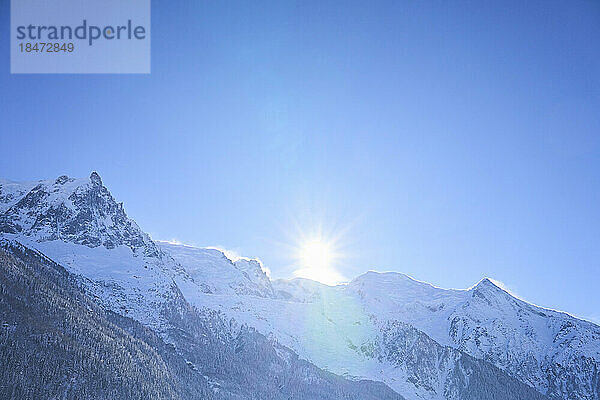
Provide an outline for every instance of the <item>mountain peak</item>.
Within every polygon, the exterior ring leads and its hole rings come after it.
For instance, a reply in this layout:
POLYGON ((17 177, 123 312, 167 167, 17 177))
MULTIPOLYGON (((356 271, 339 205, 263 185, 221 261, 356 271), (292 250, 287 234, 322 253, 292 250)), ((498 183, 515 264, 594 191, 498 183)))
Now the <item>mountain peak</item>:
POLYGON ((478 297, 484 299, 488 301, 492 299, 504 299, 513 298, 513 296, 501 287, 491 279, 486 277, 481 280, 474 286, 470 289, 473 297, 478 297))
POLYGON ((90 176, 90 180, 93 185, 98 186, 102 186, 102 182, 101 178, 97 172, 95 171, 93 171, 90 176))
POLYGON ((493 282, 490 278, 486 277, 485 277, 479 281, 476 285, 476 287, 492 287, 500 289, 497 285, 493 283, 493 282))
POLYGON ((473 288, 475 290, 489 290, 500 291, 504 292, 504 290, 490 278, 486 277, 485 277, 479 281, 473 288))
POLYGON ((124 244, 136 253, 140 250, 146 255, 156 256, 158 250, 149 237, 141 231, 135 222, 127 217, 121 204, 117 203, 107 188, 103 186, 100 176, 94 170, 88 180, 71 178, 65 175, 59 177, 55 180, 41 181, 34 186, 22 184, 20 189, 11 187, 5 196, 0 190, 0 205, 4 204, 0 211, 0 234, 9 234, 25 236, 39 242, 58 240, 94 247, 103 246, 108 250, 124 244))

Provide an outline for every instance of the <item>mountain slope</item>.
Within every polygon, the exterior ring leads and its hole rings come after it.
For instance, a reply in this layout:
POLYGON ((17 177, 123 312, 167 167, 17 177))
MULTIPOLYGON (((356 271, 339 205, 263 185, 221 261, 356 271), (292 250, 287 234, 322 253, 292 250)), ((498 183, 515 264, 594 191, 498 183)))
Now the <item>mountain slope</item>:
POLYGON ((440 393, 447 399, 475 400, 496 399, 548 399, 545 396, 523 383, 509 376, 489 363, 478 360, 462 352, 449 347, 441 346, 423 333, 408 325, 397 321, 390 321, 382 330, 383 334, 379 342, 374 345, 374 353, 380 359, 411 372, 407 379, 416 386, 421 387, 430 392, 440 393))
POLYGON ((132 337, 109 321, 113 313, 104 311, 86 297, 66 270, 25 247, 5 244, 0 250, 0 322, 0 366, 0 398, 7 399, 62 398, 67 399, 157 399, 212 398, 212 393, 206 380, 200 376, 191 377, 183 359, 162 357, 156 350, 143 341, 132 337))

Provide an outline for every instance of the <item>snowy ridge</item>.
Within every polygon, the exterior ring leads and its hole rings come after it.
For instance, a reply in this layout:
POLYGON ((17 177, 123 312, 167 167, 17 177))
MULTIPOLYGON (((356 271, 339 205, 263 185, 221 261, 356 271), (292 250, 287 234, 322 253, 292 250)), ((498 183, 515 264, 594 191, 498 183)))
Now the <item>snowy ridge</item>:
POLYGON ((199 248, 183 245, 178 245, 167 242, 159 241, 158 245, 179 263, 187 266, 186 271, 203 293, 233 295, 252 295, 262 297, 274 297, 274 291, 270 281, 260 263, 256 260, 241 258, 234 261, 227 257, 225 253, 219 250, 211 248, 199 248))
MULTIPOLYGON (((448 399, 441 388, 452 385, 445 381, 449 376, 430 370, 431 377, 437 376, 438 389, 432 391, 421 385, 410 383, 409 377, 415 374, 414 366, 403 364, 391 365, 376 354, 385 354, 386 350, 369 348, 382 343, 390 323, 402 323, 424 333, 438 344, 491 363, 543 394, 565 398, 600 399, 598 383, 600 344, 600 328, 592 323, 574 318, 570 315, 537 307, 515 298, 486 279, 468 289, 442 289, 399 273, 379 273, 371 271, 359 276, 348 284, 331 287, 307 279, 277 280, 271 283, 277 296, 207 296, 190 287, 182 289, 186 298, 194 304, 216 309, 265 333, 270 334, 308 360, 335 373, 383 381, 409 398, 448 399)), ((185 269, 194 268, 197 280, 208 263, 199 257, 190 262, 175 255, 181 250, 174 244, 169 250, 185 269)), ((451 373, 462 365, 450 363, 447 367, 451 373)))

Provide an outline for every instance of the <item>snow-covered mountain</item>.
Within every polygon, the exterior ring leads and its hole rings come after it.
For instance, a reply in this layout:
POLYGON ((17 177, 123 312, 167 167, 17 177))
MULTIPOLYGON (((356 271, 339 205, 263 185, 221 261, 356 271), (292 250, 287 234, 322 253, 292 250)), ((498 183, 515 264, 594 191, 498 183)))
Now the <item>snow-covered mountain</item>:
POLYGON ((414 280, 405 275, 394 273, 381 274, 367 273, 348 284, 348 290, 358 295, 366 308, 379 321, 399 320, 420 330, 439 343, 462 351, 476 358, 488 361, 541 392, 553 396, 567 398, 600 399, 600 327, 590 322, 575 318, 567 314, 534 306, 514 297, 496 285, 489 279, 484 279, 468 290, 451 290, 436 288, 429 284, 414 280))
POLYGON ((468 290, 441 289, 402 274, 369 272, 344 285, 329 286, 305 279, 270 280, 260 261, 243 258, 231 259, 222 251, 154 241, 127 216, 122 204, 116 202, 95 171, 88 179, 74 179, 64 176, 55 180, 21 183, 0 180, 0 239, 35 249, 77 276, 87 293, 103 306, 121 315, 131 317, 157 332, 163 340, 181 346, 181 330, 190 323, 182 320, 189 303, 198 310, 212 310, 233 321, 235 326, 248 326, 321 368, 351 379, 363 378, 383 382, 407 399, 600 399, 600 327, 567 314, 540 308, 515 298, 486 278, 468 290))
MULTIPOLYGON (((358 282, 371 277, 383 277, 380 287, 374 282, 373 296, 377 299, 389 299, 401 291, 416 302, 429 300, 427 289, 404 275, 368 273, 347 285, 329 286, 305 279, 279 280, 271 282, 276 295, 224 295, 220 293, 206 293, 194 287, 196 281, 190 285, 179 285, 186 299, 198 307, 206 307, 217 310, 234 319, 257 329, 264 334, 273 336, 281 343, 293 349, 302 357, 321 367, 341 375, 382 381, 408 399, 466 399, 468 393, 480 393, 468 386, 475 383, 490 387, 491 383, 482 384, 486 377, 495 376, 494 381, 498 381, 505 375, 486 362, 474 357, 446 342, 442 344, 432 340, 428 334, 402 321, 402 314, 393 312, 399 307, 392 303, 370 305, 358 282), (403 278, 396 287, 385 287, 384 280, 396 275, 403 278), (405 340, 399 345, 400 338, 405 340), (410 287, 415 282, 418 286, 410 287)), ((222 271, 233 271, 234 264, 223 255, 220 267, 213 264, 214 257, 202 259, 201 254, 208 254, 198 248, 192 266, 179 253, 192 251, 189 246, 167 245, 161 243, 162 247, 181 263, 183 267, 194 271, 194 278, 201 288, 215 269, 222 271)), ((514 392, 526 391, 527 386, 523 385, 514 392)), ((523 398, 534 398, 533 390, 523 398)))
MULTIPOLYGON (((336 373, 381 380, 409 398, 445 399, 449 397, 448 388, 456 384, 454 375, 446 372, 461 370, 462 366, 453 361, 467 355, 490 363, 541 393, 550 397, 570 399, 600 399, 600 327, 592 323, 558 312, 531 305, 512 296, 488 279, 484 279, 471 288, 462 290, 438 288, 399 273, 384 273, 368 272, 347 284, 333 287, 305 279, 279 280, 272 282, 275 298, 271 293, 252 296, 236 296, 206 295, 191 287, 183 289, 185 297, 198 306, 213 308, 255 327, 265 334, 272 334, 303 357, 336 373), (440 347, 454 356, 447 358, 442 370, 433 369, 424 374, 420 366, 389 361, 390 326, 409 328, 432 339, 423 343, 436 344, 427 351, 437 354, 440 347)), ((193 270, 195 280, 202 283, 213 280, 211 271, 234 271, 233 263, 221 252, 219 267, 212 262, 215 250, 211 250, 212 258, 201 256, 208 250, 161 243, 161 247, 173 255, 185 269, 193 270), (181 253, 195 251, 198 257, 185 259, 181 253)), ((436 355, 433 365, 441 366, 436 355)))
MULTIPOLYGON (((54 180, 20 183, 0 181, 0 234, 4 239, 15 241, 39 251, 80 277, 92 296, 109 308, 134 318, 160 332, 165 331, 166 323, 162 311, 181 296, 173 279, 175 275, 187 275, 170 257, 161 252, 156 244, 126 215, 122 203, 117 203, 102 182, 98 174, 94 171, 88 179, 75 179, 63 176, 54 180)), ((182 280, 191 278, 183 276, 182 280)))

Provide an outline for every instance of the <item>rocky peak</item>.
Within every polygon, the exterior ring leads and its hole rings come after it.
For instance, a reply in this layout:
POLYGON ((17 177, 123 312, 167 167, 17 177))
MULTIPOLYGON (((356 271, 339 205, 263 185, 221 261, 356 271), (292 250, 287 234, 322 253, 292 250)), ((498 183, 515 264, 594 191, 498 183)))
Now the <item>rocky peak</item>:
POLYGON ((121 203, 117 203, 107 188, 102 185, 102 180, 96 172, 92 172, 89 179, 76 179, 61 175, 56 180, 42 181, 28 191, 12 189, 12 193, 20 193, 21 198, 0 214, 0 234, 22 235, 39 242, 57 240, 61 240, 91 247, 103 246, 109 249, 122 245, 129 247, 137 254, 152 256, 158 256, 158 249, 149 237, 141 231, 135 222, 128 218, 121 203))
POLYGON ((99 175, 96 171, 93 171, 90 176, 90 180, 93 185, 96 186, 102 186, 102 181, 99 175))

